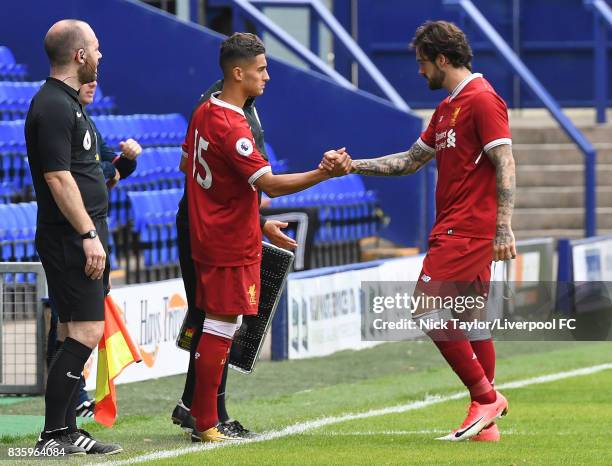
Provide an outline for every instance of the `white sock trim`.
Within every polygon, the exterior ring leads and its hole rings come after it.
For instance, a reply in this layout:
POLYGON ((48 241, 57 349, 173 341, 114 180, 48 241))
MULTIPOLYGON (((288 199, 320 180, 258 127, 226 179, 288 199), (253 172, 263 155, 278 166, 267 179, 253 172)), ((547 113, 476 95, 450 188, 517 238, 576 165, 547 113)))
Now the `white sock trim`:
POLYGON ((231 340, 232 339, 237 328, 238 328, 237 323, 226 322, 222 321, 214 320, 206 318, 203 325, 203 333, 207 333, 231 340))

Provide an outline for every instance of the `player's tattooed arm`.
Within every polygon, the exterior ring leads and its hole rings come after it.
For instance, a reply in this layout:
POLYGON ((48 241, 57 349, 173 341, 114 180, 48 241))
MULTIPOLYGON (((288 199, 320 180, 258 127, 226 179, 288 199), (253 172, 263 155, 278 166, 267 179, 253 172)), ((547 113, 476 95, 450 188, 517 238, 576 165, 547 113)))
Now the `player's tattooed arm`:
POLYGON ((487 155, 496 168, 497 204, 496 234, 494 242, 494 260, 504 260, 516 257, 515 241, 511 226, 512 212, 513 214, 516 188, 515 177, 515 165, 511 145, 505 144, 494 147, 487 152, 487 155))
POLYGON ((419 144, 415 143, 408 151, 398 153, 372 159, 361 159, 352 161, 351 173, 374 176, 400 176, 414 173, 434 157, 434 152, 424 150, 419 144))

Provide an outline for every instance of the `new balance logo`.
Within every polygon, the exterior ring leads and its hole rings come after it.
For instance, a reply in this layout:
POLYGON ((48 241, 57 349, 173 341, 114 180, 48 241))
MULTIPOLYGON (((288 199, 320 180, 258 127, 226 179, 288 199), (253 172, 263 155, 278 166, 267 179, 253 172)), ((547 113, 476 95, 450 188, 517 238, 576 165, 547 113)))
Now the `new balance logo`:
POLYGON ((69 371, 66 373, 67 377, 78 380, 80 379, 80 376, 76 376, 70 373, 72 372, 69 371))
POLYGON ((452 129, 450 129, 447 134, 447 147, 456 147, 456 134, 454 130, 452 129))

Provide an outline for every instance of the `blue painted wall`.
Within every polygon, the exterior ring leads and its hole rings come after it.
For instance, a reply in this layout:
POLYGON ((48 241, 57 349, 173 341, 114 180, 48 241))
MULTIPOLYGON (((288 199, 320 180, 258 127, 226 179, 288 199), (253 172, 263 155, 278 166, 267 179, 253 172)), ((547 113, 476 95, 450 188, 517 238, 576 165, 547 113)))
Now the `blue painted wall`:
MULTIPOLYGON (((155 113, 180 112, 188 116, 202 91, 219 77, 218 52, 222 37, 201 27, 184 23, 171 16, 138 2, 129 0, 23 0, 3 3, 0 42, 12 48, 19 62, 29 64, 32 79, 43 79, 49 72, 43 48, 43 36, 54 21, 67 17, 83 19, 91 24, 99 38, 103 55, 99 78, 103 93, 116 96, 121 113, 155 113)), ((288 158, 293 170, 313 169, 326 149, 346 145, 355 157, 382 155, 406 149, 417 139, 422 121, 413 115, 398 111, 382 100, 364 92, 354 92, 343 89, 318 74, 302 71, 276 60, 269 60, 272 80, 257 105, 266 131, 266 137, 281 158, 288 158)), ((402 244, 417 244, 423 247, 426 234, 424 208, 424 178, 421 173, 408 178, 393 179, 366 177, 367 188, 377 190, 384 210, 392 219, 386 236, 402 244)))
MULTIPOLYGON (((442 5, 442 0, 419 2, 404 0, 357 0, 357 20, 358 41, 364 50, 412 107, 434 107, 444 95, 443 91, 431 92, 418 74, 413 52, 407 48, 416 28, 425 21, 441 19, 453 21, 465 30, 471 43, 475 57, 473 64, 475 71, 482 72, 511 107, 542 107, 540 103, 523 84, 518 92, 514 92, 514 73, 469 19, 465 20, 459 11, 442 5)), ((512 46, 514 38, 513 29, 515 18, 518 25, 519 53, 526 64, 558 102, 564 106, 593 106, 593 14, 583 6, 583 0, 518 0, 519 14, 513 15, 514 0, 472 0, 503 38, 512 46)), ((380 91, 365 73, 359 73, 360 88, 380 95, 380 91)), ((608 32, 609 75, 612 76, 612 32, 608 32)), ((339 48, 335 51, 338 63, 347 61, 344 52, 339 48)), ((340 20, 347 17, 344 1, 338 8, 340 20)), ((612 105, 612 80, 610 80, 608 93, 609 105, 612 105)), ((345 19, 345 25, 350 29, 349 22, 345 19)))

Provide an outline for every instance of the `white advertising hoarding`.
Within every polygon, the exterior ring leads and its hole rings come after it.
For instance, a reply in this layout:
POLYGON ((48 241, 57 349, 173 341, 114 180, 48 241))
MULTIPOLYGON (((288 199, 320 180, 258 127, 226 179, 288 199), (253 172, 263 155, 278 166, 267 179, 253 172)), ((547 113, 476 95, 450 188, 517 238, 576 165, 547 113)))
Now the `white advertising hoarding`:
POLYGON ((580 245, 580 242, 572 247, 574 281, 578 282, 599 281, 603 281, 608 282, 612 281, 612 238, 608 237, 592 241, 586 241, 580 245))
POLYGON ((287 287, 288 359, 297 359, 329 355, 340 350, 368 348, 381 342, 362 341, 361 320, 363 308, 361 283, 365 281, 416 281, 422 264, 423 255, 382 262, 371 267, 345 271, 319 276, 293 279, 290 275, 287 287))
MULTIPOLYGON (((115 288, 111 290, 111 296, 123 314, 124 321, 133 341, 140 351, 143 358, 142 362, 128 366, 116 380, 116 383, 132 382, 173 375, 186 372, 188 365, 189 354, 185 351, 178 349, 175 344, 187 307, 182 279, 164 281, 115 288)), ((95 389, 97 360, 97 352, 95 349, 84 371, 88 390, 95 389)))

